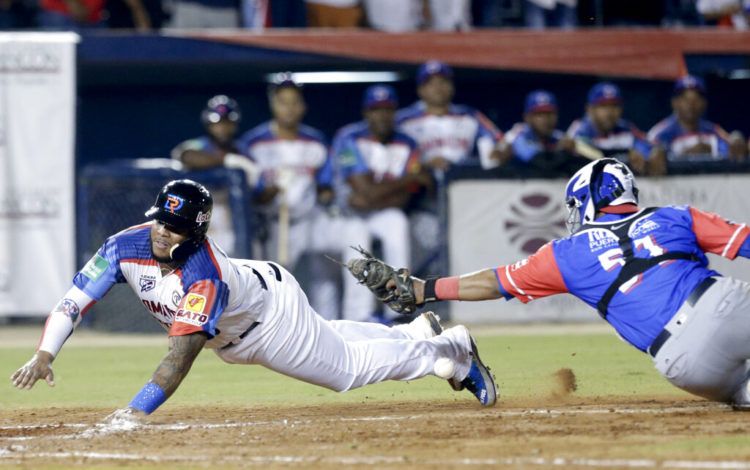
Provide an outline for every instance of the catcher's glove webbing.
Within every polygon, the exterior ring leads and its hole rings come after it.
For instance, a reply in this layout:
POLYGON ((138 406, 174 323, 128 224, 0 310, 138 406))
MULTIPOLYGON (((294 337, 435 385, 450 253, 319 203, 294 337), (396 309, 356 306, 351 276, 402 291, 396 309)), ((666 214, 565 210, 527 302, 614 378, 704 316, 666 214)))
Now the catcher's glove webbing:
POLYGON ((364 257, 351 259, 345 266, 360 284, 365 285, 376 297, 390 308, 398 313, 409 314, 415 312, 417 307, 422 305, 417 305, 414 290, 414 279, 406 268, 396 269, 377 258, 361 247, 353 248, 364 257))

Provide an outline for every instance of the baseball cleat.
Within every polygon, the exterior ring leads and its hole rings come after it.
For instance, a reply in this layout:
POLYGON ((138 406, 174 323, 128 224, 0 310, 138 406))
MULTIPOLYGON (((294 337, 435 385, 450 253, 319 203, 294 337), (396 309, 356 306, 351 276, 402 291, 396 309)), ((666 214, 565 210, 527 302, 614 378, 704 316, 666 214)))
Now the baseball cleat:
POLYGON ((479 401, 484 406, 494 406, 497 399, 497 392, 495 383, 489 368, 483 364, 479 356, 476 341, 466 330, 470 339, 472 351, 471 353, 472 359, 471 367, 467 376, 461 382, 462 386, 471 392, 479 401))

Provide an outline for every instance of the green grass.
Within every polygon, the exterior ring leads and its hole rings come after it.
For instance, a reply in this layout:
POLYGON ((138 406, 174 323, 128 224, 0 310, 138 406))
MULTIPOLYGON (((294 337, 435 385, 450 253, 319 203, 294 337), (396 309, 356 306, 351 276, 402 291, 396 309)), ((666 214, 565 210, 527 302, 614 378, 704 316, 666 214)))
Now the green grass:
MULTIPOLYGON (((571 368, 576 375, 578 384, 577 396, 646 396, 685 395, 669 384, 654 370, 649 357, 633 349, 611 334, 523 335, 484 335, 477 330, 482 359, 493 368, 503 398, 512 399, 546 395, 551 391, 552 374, 560 368, 571 368)), ((33 348, 0 348, 0 376, 5 377, 4 392, 0 394, 0 408, 65 407, 120 407, 127 403, 149 378, 167 349, 165 337, 163 346, 133 347, 84 347, 71 344, 66 347, 54 364, 57 385, 52 389, 40 381, 31 392, 14 389, 6 379, 33 353, 33 348)), ((410 382, 387 382, 340 394, 288 378, 258 366, 229 365, 224 363, 210 351, 203 351, 183 384, 165 406, 194 405, 214 405, 245 406, 281 404, 296 405, 374 401, 441 400, 452 399, 453 393, 439 379, 432 377, 410 382)))

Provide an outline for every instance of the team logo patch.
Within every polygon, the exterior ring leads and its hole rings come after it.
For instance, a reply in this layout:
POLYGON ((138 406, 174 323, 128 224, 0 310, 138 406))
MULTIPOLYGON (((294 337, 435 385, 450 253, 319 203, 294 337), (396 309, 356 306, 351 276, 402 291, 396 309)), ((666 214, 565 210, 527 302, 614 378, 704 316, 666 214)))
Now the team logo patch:
POLYGON ((201 295, 193 293, 189 293, 186 298, 184 302, 184 309, 189 312, 199 313, 203 313, 206 303, 206 298, 201 295))
POLYGON ((109 265, 108 261, 102 257, 98 254, 96 254, 87 263, 81 271, 82 276, 83 275, 92 281, 97 281, 106 270, 108 269, 109 265))
POLYGON ((176 306, 178 306, 181 300, 182 296, 178 291, 173 291, 172 296, 172 303, 176 306))
POLYGON ((172 194, 167 194, 167 199, 164 206, 165 208, 170 210, 171 213, 174 213, 183 207, 184 203, 184 199, 176 195, 172 194))
POLYGON ((80 310, 76 302, 68 298, 63 298, 58 304, 55 309, 55 312, 60 312, 64 314, 70 318, 74 322, 76 321, 80 313, 80 310))
POLYGON ((155 278, 151 276, 143 275, 139 279, 140 291, 142 292, 146 292, 155 288, 156 282, 155 278))

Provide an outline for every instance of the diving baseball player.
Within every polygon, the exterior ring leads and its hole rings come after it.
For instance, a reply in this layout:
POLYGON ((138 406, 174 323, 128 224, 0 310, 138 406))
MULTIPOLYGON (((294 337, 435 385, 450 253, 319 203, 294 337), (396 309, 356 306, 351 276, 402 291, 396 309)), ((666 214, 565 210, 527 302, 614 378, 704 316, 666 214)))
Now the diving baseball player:
POLYGON ((652 357, 656 369, 675 386, 706 399, 731 403, 737 408, 750 409, 750 386, 748 362, 750 355, 750 283, 726 277, 709 268, 705 252, 733 259, 738 256, 750 257, 750 227, 687 206, 639 207, 637 187, 632 172, 625 164, 614 159, 606 158, 588 164, 578 171, 567 184, 565 196, 569 212, 568 225, 572 235, 546 244, 530 257, 513 264, 462 275, 424 281, 410 276, 404 268, 397 272, 377 259, 367 257, 349 262, 350 269, 382 300, 397 311, 411 312, 424 303, 441 300, 475 301, 502 298, 526 302, 560 293, 570 293, 597 310, 625 341, 652 357), (362 271, 382 273, 378 276, 361 276, 362 271))
POLYGON ((311 308, 304 293, 290 273, 274 262, 231 259, 206 235, 212 208, 211 194, 201 185, 189 180, 176 180, 165 185, 146 215, 152 221, 125 230, 107 239, 101 248, 74 278, 72 286, 49 316, 36 354, 12 375, 11 380, 18 388, 31 388, 39 378, 53 384, 52 362, 87 310, 105 295, 115 283, 128 283, 151 315, 169 333, 169 352, 157 368, 152 378, 124 409, 118 410, 111 418, 125 420, 155 411, 179 386, 202 348, 212 349, 226 363, 259 364, 286 375, 337 391, 343 391, 386 380, 410 380, 436 373, 435 364, 448 362, 451 366, 436 369, 443 378, 459 381, 487 407, 496 401, 495 385, 487 369, 480 361, 474 340, 463 325, 443 330, 434 315, 428 313, 407 325, 389 328, 382 325, 342 321, 326 321, 311 308))

